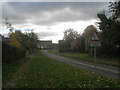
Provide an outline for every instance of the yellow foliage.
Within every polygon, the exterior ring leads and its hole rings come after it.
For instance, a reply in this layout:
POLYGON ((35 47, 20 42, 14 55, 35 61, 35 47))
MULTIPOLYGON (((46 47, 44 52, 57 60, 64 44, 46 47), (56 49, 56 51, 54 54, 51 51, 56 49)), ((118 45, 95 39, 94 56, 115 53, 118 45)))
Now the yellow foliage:
POLYGON ((16 31, 14 32, 13 32, 9 35, 10 39, 10 45, 18 47, 21 47, 21 44, 18 38, 20 38, 20 31, 16 31))

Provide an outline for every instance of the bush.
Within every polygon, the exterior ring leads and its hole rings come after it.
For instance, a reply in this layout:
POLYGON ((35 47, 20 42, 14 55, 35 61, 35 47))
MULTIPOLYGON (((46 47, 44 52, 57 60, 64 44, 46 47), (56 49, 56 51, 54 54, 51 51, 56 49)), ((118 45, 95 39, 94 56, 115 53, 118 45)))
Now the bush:
POLYGON ((13 46, 10 45, 4 42, 2 42, 2 62, 5 63, 13 63, 18 61, 16 60, 19 60, 25 56, 25 50, 24 49, 13 46))
POLYGON ((102 46, 98 48, 97 49, 97 54, 98 56, 109 57, 120 57, 119 53, 120 49, 119 47, 117 48, 112 47, 108 46, 102 46))

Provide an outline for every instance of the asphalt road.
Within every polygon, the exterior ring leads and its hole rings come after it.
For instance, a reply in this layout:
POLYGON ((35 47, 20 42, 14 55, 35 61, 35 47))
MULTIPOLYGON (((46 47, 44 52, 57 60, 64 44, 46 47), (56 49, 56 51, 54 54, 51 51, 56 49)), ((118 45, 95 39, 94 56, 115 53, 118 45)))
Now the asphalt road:
MULTIPOLYGON (((93 71, 95 70, 94 67, 94 63, 87 62, 80 60, 75 59, 62 56, 51 53, 46 50, 41 50, 42 54, 43 54, 48 57, 55 59, 68 64, 79 67, 93 71)), ((100 73, 106 76, 118 79, 120 80, 118 67, 114 67, 101 64, 96 64, 96 73, 100 73)))

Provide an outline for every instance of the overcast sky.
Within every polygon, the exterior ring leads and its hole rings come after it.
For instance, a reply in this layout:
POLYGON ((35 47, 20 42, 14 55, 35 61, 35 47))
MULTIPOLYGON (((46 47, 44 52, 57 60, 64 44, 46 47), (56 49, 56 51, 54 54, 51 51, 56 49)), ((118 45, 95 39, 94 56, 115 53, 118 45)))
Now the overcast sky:
POLYGON ((12 24, 15 29, 21 29, 23 32, 27 30, 25 29, 33 29, 33 31, 37 33, 39 37, 39 39, 44 40, 51 40, 54 42, 52 43, 57 43, 59 39, 62 39, 64 30, 71 28, 76 30, 80 33, 82 33, 87 26, 92 24, 93 25, 97 25, 94 23, 98 21, 97 14, 98 13, 104 10, 107 10, 108 8, 109 3, 107 2, 68 2, 29 2, 5 2, 3 3, 2 4, 2 8, 3 28, 0 32, 1 33, 6 36, 8 32, 5 27, 4 20, 5 17, 8 17, 8 21, 12 24))

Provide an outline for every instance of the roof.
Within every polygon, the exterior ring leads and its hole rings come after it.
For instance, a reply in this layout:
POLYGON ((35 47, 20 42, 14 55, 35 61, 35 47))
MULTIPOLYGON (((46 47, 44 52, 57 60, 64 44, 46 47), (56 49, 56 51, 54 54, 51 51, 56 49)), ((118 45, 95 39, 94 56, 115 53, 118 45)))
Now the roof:
POLYGON ((98 30, 92 25, 88 25, 90 26, 87 26, 83 33, 83 36, 86 38, 90 38, 93 33, 94 32, 98 30))
POLYGON ((50 40, 43 40, 39 41, 41 44, 52 44, 52 41, 50 40))

